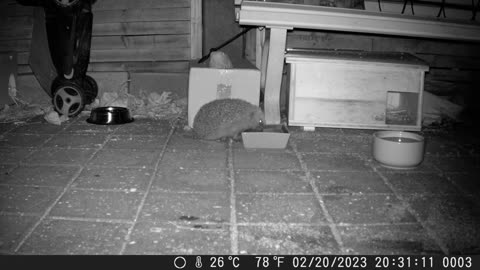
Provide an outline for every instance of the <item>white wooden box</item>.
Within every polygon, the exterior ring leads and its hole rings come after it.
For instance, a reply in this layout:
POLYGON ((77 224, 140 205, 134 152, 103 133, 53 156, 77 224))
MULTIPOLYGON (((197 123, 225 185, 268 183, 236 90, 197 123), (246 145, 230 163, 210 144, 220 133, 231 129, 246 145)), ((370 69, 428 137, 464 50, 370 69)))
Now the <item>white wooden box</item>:
POLYGON ((208 61, 198 64, 196 60, 192 60, 190 64, 190 69, 188 87, 188 126, 193 127, 194 117, 203 105, 216 99, 229 98, 236 98, 245 100, 254 105, 259 105, 260 95, 260 71, 254 66, 246 60, 234 62, 235 68, 227 69, 208 68, 208 61))
POLYGON ((288 124, 292 126, 302 126, 306 128, 319 127, 329 127, 396 130, 412 130, 417 131, 421 129, 424 74, 429 68, 423 61, 411 55, 403 53, 380 53, 347 51, 301 50, 290 50, 286 56, 286 61, 289 65, 290 84, 288 124))

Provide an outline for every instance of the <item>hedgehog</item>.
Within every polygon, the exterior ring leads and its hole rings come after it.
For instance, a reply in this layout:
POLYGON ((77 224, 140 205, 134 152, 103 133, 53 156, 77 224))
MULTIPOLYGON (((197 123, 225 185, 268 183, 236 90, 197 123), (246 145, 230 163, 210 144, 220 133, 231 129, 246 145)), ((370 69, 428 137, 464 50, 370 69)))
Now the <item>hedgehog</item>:
POLYGON ((201 139, 210 140, 214 140, 231 138, 235 140, 238 140, 240 133, 249 129, 254 129, 262 126, 265 120, 262 110, 258 107, 244 100, 231 98, 233 99, 218 99, 205 104, 201 107, 194 118, 193 129, 197 136, 201 139))

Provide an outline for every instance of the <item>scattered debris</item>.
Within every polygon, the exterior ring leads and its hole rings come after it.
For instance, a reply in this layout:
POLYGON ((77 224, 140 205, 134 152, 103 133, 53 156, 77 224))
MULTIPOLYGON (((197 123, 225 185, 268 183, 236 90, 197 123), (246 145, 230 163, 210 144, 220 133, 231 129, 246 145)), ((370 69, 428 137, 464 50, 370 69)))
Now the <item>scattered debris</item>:
POLYGON ((41 105, 37 104, 33 105, 25 104, 20 104, 16 105, 15 104, 11 105, 6 105, 0 109, 0 123, 12 123, 21 122, 25 120, 36 116, 43 115, 48 111, 49 111, 52 106, 50 105, 41 105))
POLYGON ((63 115, 61 116, 52 108, 50 111, 45 114, 44 119, 49 123, 57 125, 61 125, 64 122, 69 120, 69 119, 68 115, 63 115))
POLYGON ((129 108, 131 113, 134 118, 146 118, 170 120, 180 117, 186 112, 187 102, 187 98, 178 99, 176 100, 172 98, 171 92, 165 91, 160 94, 156 92, 151 92, 148 94, 144 91, 140 89, 139 96, 135 96, 124 91, 116 92, 105 92, 100 99, 98 99, 92 104, 90 104, 88 108, 92 109, 101 106, 116 106, 129 108))
POLYGON ((444 98, 437 96, 426 91, 423 91, 423 126, 429 126, 435 123, 439 123, 444 122, 445 118, 448 118, 454 121, 460 121, 460 114, 464 108, 462 106, 455 104, 444 98))

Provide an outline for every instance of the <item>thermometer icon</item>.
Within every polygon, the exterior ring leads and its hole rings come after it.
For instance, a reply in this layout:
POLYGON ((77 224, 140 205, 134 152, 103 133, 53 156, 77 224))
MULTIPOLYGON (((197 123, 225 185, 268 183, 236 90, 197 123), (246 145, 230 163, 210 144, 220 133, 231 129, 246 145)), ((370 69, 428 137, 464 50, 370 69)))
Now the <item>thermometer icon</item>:
POLYGON ((195 264, 196 268, 201 268, 202 266, 201 257, 199 256, 196 257, 196 262, 195 264))

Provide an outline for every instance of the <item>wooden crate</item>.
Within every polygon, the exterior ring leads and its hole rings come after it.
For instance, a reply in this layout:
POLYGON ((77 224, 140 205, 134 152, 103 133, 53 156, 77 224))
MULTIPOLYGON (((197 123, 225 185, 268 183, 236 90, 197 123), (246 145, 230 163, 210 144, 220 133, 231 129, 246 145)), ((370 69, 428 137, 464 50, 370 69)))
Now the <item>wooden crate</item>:
POLYGON ((398 130, 421 130, 424 75, 429 68, 423 61, 411 55, 403 53, 378 53, 353 51, 299 50, 290 50, 286 56, 286 61, 289 65, 290 84, 288 124, 292 126, 302 126, 306 128, 319 127, 329 127, 398 130))

